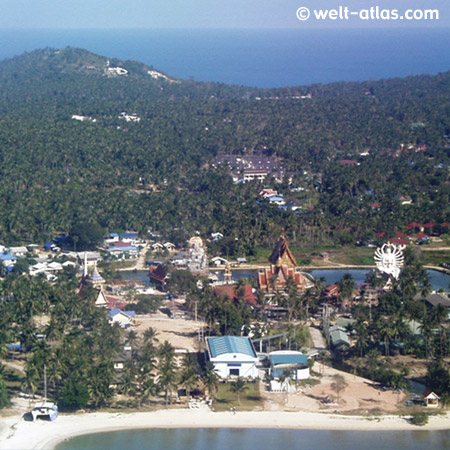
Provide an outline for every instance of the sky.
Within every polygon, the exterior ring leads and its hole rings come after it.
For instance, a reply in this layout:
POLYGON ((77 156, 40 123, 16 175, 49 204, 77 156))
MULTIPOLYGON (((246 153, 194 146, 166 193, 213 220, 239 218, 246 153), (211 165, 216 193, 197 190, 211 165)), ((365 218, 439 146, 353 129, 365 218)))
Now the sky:
POLYGON ((450 0, 0 0, 0 28, 5 29, 61 29, 102 28, 110 29, 131 28, 245 28, 262 29, 273 28, 346 27, 403 26, 450 27, 450 0), (373 6, 378 6, 382 9, 398 9, 401 13, 408 9, 437 9, 439 13, 439 20, 392 21, 368 18, 363 20, 358 19, 325 21, 315 19, 314 10, 321 9, 334 9, 347 6, 350 11, 366 10, 373 6), (301 7, 308 8, 311 15, 308 20, 300 21, 295 13, 301 7))

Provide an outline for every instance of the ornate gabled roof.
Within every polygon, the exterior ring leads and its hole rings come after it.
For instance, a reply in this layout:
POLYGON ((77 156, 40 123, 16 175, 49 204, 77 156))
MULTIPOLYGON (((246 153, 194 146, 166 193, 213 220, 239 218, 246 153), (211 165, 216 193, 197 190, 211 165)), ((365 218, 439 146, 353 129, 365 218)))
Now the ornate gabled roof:
POLYGON ((274 265, 278 267, 284 265, 295 268, 297 264, 296 260, 293 254, 289 248, 285 235, 281 235, 279 240, 276 245, 270 257, 269 256, 269 261, 274 265))
POLYGON ((103 277, 101 276, 96 267, 94 267, 94 269, 91 275, 86 278, 86 281, 94 285, 106 283, 103 277))
POLYGON ((167 267, 161 264, 160 264, 155 268, 150 268, 149 274, 150 278, 155 280, 161 283, 165 283, 167 280, 167 267))

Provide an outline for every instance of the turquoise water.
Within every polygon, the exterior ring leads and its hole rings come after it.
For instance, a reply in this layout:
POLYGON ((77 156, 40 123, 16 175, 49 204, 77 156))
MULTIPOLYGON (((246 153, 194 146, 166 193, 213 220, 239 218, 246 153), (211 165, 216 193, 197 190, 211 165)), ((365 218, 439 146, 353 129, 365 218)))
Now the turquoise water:
POLYGON ((122 431, 82 436, 69 440, 58 446, 56 450, 279 450, 331 450, 335 449, 344 450, 381 450, 394 449, 398 450, 441 449, 450 449, 450 432, 429 432, 423 431, 405 432, 371 432, 292 430, 241 429, 155 429, 146 430, 122 431))
POLYGON ((450 53, 447 46, 450 41, 450 28, 430 28, 332 29, 248 30, 85 30, 0 30, 0 59, 9 57, 43 47, 81 47, 104 56, 138 60, 176 77, 187 79, 191 77, 199 81, 211 81, 259 87, 279 87, 338 81, 357 81, 396 77, 425 73, 432 74, 450 70, 450 53))

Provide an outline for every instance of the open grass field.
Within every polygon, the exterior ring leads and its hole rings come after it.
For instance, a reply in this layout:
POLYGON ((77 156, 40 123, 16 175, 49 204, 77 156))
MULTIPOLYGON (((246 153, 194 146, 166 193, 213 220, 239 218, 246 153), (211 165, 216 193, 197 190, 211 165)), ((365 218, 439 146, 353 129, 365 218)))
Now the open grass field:
POLYGON ((259 381, 246 384, 246 389, 240 395, 240 403, 239 405, 237 393, 232 392, 230 383, 221 383, 219 387, 213 407, 215 411, 228 411, 233 408, 237 410, 249 410, 262 409, 263 402, 260 394, 259 385, 259 381))

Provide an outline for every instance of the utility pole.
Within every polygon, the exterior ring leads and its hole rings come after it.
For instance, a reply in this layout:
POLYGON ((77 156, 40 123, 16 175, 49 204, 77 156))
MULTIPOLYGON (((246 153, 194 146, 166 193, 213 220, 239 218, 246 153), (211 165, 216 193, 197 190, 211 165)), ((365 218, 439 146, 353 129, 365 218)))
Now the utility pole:
POLYGON ((48 401, 47 400, 47 377, 46 368, 46 364, 44 364, 44 402, 48 401))

